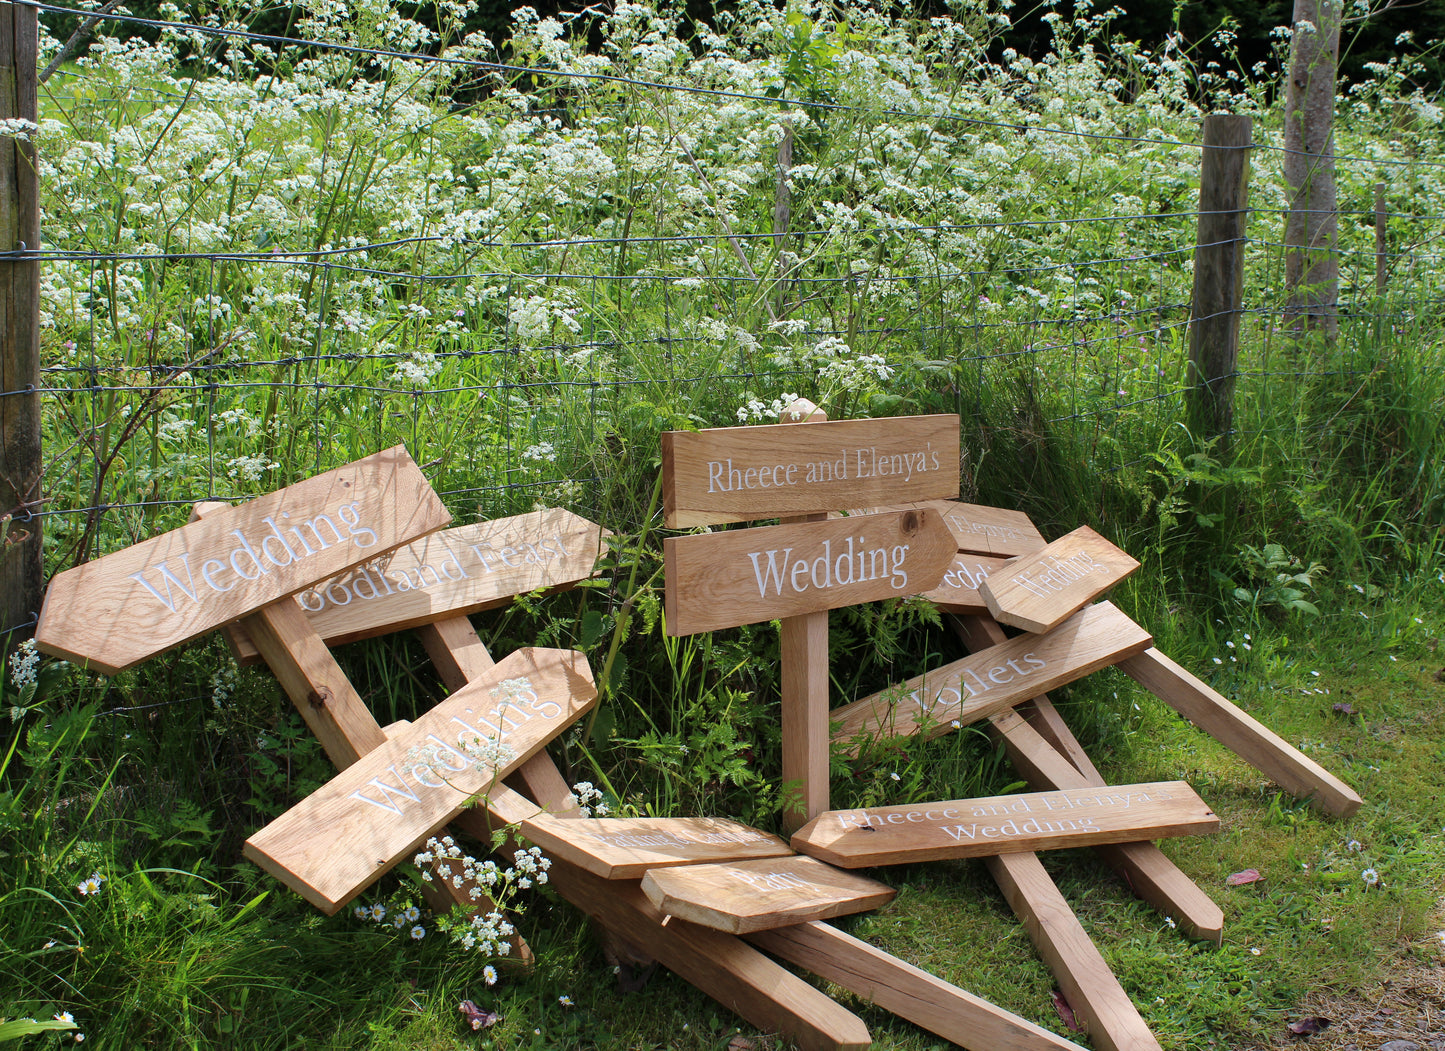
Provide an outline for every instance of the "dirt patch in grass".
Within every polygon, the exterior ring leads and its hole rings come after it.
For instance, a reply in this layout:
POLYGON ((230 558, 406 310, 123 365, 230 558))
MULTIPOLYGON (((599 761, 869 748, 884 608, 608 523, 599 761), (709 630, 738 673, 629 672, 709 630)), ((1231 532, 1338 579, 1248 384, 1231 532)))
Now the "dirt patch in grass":
POLYGON ((1283 1048, 1307 1048, 1311 1051, 1445 1051, 1445 966, 1432 964, 1401 969, 1383 982, 1379 988, 1368 994, 1352 993, 1338 996, 1328 992, 1309 995, 1292 1021, 1328 1018, 1330 1025, 1320 1033, 1296 1036, 1283 1026, 1271 1044, 1251 1044, 1240 1051, 1272 1051, 1283 1048))

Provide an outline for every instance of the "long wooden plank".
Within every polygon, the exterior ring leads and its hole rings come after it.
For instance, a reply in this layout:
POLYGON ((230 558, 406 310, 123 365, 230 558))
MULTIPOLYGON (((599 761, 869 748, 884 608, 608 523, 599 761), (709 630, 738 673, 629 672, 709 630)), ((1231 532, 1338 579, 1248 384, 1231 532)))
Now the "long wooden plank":
POLYGON ((754 858, 775 858, 789 855, 793 852, 782 838, 727 819, 702 817, 652 818, 558 818, 542 812, 521 823, 520 834, 554 857, 560 857, 605 879, 639 879, 650 869, 754 858))
MULTIPOLYGON (((606 880, 563 860, 554 860, 549 875, 551 884, 566 899, 607 928, 617 932, 668 968, 762 1031, 779 1033, 805 1051, 862 1051, 873 1046, 865 1024, 852 1013, 735 936, 679 920, 671 921, 647 899, 636 882, 606 880)), ((536 806, 502 785, 490 792, 484 803, 494 824, 512 824, 524 819, 536 806)), ((477 811, 468 811, 457 824, 485 833, 489 825, 477 811)))
POLYGON ((894 898, 896 891, 887 885, 806 856, 783 857, 649 870, 642 878, 642 891, 663 913, 714 929, 740 934, 848 915, 880 907, 894 898))
POLYGON ((665 432, 661 439, 665 522, 670 529, 829 512, 845 507, 953 496, 958 493, 960 424, 957 414, 812 423, 803 428, 788 424, 707 429, 694 432, 665 432))
POLYGON ((791 837, 793 848, 843 868, 853 868, 1125 842, 1171 836, 1204 834, 1217 831, 1220 820, 1184 781, 1173 781, 931 802, 831 812, 818 816, 791 837))
POLYGON ((825 923, 812 922, 745 935, 748 941, 970 1051, 1083 1051, 1078 1045, 825 923))
POLYGON ((1049 632, 1075 612, 1113 588, 1139 568, 1138 562, 1085 525, 1032 554, 1012 560, 1006 568, 982 581, 978 588, 995 620, 1039 634, 1049 632))
MULTIPOLYGON (((990 727, 1003 741, 1015 767, 1034 790, 1099 787, 1106 784, 1045 694, 1015 709, 990 716, 990 727)), ((1152 904, 1188 936, 1218 944, 1222 943, 1223 913, 1219 906, 1153 843, 1137 842, 1094 847, 1095 851, 1119 875, 1139 898, 1152 904)), ((1004 640, 1003 629, 988 617, 950 617, 966 645, 979 650, 1004 640)))
POLYGON ((986 863, 1014 912, 1024 921, 1039 952, 1054 975, 1077 1018, 1085 1025, 1094 1046, 1105 1051, 1158 1051, 1160 1046, 1037 858, 1034 854, 1011 854, 988 858, 986 863))
MULTIPOLYGON (((298 593, 296 600, 319 635, 332 646, 501 606, 518 595, 542 589, 563 590, 592 575, 608 531, 566 510, 552 508, 436 532, 298 593)), ((232 627, 225 634, 238 661, 249 664, 259 657, 245 630, 232 627)))
POLYGON ((677 636, 817 612, 867 602, 916 594, 936 586, 953 557, 952 540, 938 513, 924 509, 667 538, 665 542, 667 633, 677 636))
POLYGON ((925 733, 932 737, 949 731, 954 723, 966 725, 1147 649, 1153 638, 1109 602, 1103 602, 1081 610, 1047 636, 1021 636, 908 680, 901 685, 834 709, 830 717, 837 726, 832 740, 852 755, 864 744, 883 738, 925 733))
POLYGON ((1353 815, 1362 804, 1362 798, 1350 787, 1154 647, 1118 663, 1119 668, 1189 720, 1294 795, 1306 799, 1326 813, 1343 818, 1353 815))
POLYGON ((161 652, 195 638, 447 524, 451 517, 401 445, 235 507, 230 507, 139 544, 59 574, 50 583, 35 636, 42 651, 111 675, 161 652))
POLYGON ((406 737, 383 743, 247 840, 244 854, 328 913, 334 912, 464 809, 467 801, 526 760, 596 702, 596 693, 585 657, 574 651, 523 649, 496 665, 488 677, 475 681, 417 719, 406 737), (500 750, 485 747, 495 741, 500 750))

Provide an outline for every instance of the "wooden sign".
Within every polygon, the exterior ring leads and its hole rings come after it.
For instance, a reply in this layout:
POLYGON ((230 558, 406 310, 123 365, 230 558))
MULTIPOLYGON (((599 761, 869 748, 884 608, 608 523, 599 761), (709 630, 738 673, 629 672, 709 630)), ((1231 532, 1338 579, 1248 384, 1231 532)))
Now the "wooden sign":
MULTIPOLYGON (((543 588, 564 588, 592 575, 607 530, 564 509, 544 509, 521 515, 460 527, 430 535, 300 593, 296 599, 314 630, 331 646, 500 606, 516 596, 543 588)), ((259 658, 254 645, 242 629, 227 631, 239 661, 246 663, 259 658)))
POLYGON ((986 579, 978 588, 995 620, 1036 633, 1047 633, 1092 600, 1107 592, 1140 567, 1138 562, 1085 525, 1032 554, 1012 560, 1005 570, 986 579))
POLYGON ((923 593, 922 597, 929 599, 945 612, 972 614, 983 614, 988 611, 985 601, 979 590, 979 585, 993 573, 1008 563, 1008 559, 961 553, 955 555, 952 565, 945 572, 938 586, 931 590, 923 593))
POLYGON ((445 525, 450 516, 402 446, 398 446, 211 516, 55 576, 48 588, 36 635, 38 646, 46 652, 111 675, 445 525))
POLYGON ((417 719, 405 732, 389 738, 249 839, 243 853, 328 914, 334 912, 462 810, 469 797, 484 791, 526 760, 594 704, 597 695, 585 656, 575 651, 529 648, 509 654, 488 676, 474 681, 417 719))
POLYGON ((832 711, 829 719, 838 726, 832 740, 849 754, 856 754, 861 741, 925 733, 933 736, 950 731, 955 724, 966 725, 1150 648, 1152 637, 1108 601, 1086 607, 1046 636, 1019 636, 832 711))
POLYGON ((699 817, 665 818, 564 818, 541 813, 521 823, 521 834, 551 857, 560 858, 607 879, 636 879, 651 869, 750 859, 769 859, 793 854, 783 839, 727 819, 699 817))
POLYGON ((736 935, 866 911, 888 903, 897 893, 889 886, 805 856, 651 870, 642 878, 642 890, 662 913, 736 935))
POLYGON ((951 537, 936 511, 909 510, 866 516, 671 538, 665 540, 667 634, 677 636, 810 613, 876 600, 915 594, 935 587, 954 553, 951 537))
POLYGON ((1174 781, 1012 795, 831 812, 818 816, 792 836, 792 847, 809 855, 846 868, 995 855, 1217 832, 1219 819, 1184 781, 1174 781))
POLYGON ((828 512, 838 508, 956 496, 959 489, 960 422, 957 414, 709 429, 693 432, 665 432, 661 438, 665 520, 668 527, 679 528, 828 512))
POLYGON ((1018 511, 965 503, 954 500, 926 501, 916 506, 931 507, 940 512, 954 537, 960 552, 1008 558, 1031 553, 1044 547, 1046 542, 1027 515, 1018 511))

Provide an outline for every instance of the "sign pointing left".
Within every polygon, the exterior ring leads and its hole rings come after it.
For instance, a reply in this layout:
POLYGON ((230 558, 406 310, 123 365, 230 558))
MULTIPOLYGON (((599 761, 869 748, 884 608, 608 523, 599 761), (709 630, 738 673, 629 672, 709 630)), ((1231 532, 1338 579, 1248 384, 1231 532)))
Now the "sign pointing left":
POLYGON ((113 674, 337 574, 380 553, 445 526, 451 518, 403 446, 396 446, 59 574, 50 581, 35 638, 41 650, 106 674, 113 674))

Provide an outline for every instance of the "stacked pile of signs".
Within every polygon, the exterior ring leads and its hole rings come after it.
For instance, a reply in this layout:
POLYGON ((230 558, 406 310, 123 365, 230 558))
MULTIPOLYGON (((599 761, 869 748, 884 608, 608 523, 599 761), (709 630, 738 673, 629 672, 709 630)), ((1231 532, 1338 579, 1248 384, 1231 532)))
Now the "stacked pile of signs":
MULTIPOLYGON (((1042 693, 1111 663, 1119 666, 1291 790, 1340 815, 1360 805, 1357 795, 1151 648, 1150 637, 1109 603, 1087 604, 1132 569, 1132 561, 1086 530, 1047 547, 1023 515, 948 502, 958 485, 957 417, 827 423, 805 405, 807 423, 664 436, 667 522, 681 527, 782 517, 785 524, 667 540, 667 630, 675 635, 779 618, 783 622, 783 778, 800 789, 788 820, 793 842, 719 818, 581 818, 544 745, 597 701, 591 672, 582 653, 528 647, 495 663, 466 616, 530 590, 567 587, 592 573, 605 531, 564 511, 546 511, 437 533, 448 515, 400 447, 236 507, 198 504, 192 524, 54 578, 36 637, 44 650, 109 673, 223 625, 239 659, 267 661, 341 773, 246 842, 246 855, 331 914, 448 824, 485 842, 498 821, 549 853, 552 884, 632 954, 657 960, 756 1025, 810 1049, 869 1047, 863 1021, 759 951, 792 962, 952 1041, 976 1049, 1072 1048, 1077 1046, 854 938, 823 921, 888 902, 892 889, 851 869, 933 858, 984 857, 1100 1048, 1157 1046, 1031 852, 1081 844, 1096 847, 1136 890, 1199 938, 1220 938, 1220 911, 1148 841, 1217 828, 1209 808, 1182 782, 1107 787, 1042 693), (1036 792, 830 813, 827 777, 829 749, 851 750, 883 735, 941 732, 986 718, 1036 792), (951 613, 973 656, 829 712, 827 609, 921 591, 951 613), (381 729, 331 656, 329 645, 415 627, 452 696, 414 722, 381 729), (836 517, 840 507, 897 505, 874 514, 836 517), (1006 640, 1000 622, 1025 629, 1006 640)), ((451 878, 432 881, 432 908, 489 908, 451 878)))

